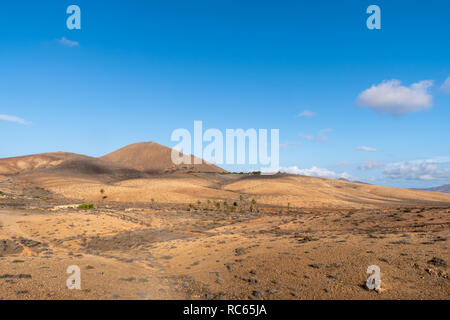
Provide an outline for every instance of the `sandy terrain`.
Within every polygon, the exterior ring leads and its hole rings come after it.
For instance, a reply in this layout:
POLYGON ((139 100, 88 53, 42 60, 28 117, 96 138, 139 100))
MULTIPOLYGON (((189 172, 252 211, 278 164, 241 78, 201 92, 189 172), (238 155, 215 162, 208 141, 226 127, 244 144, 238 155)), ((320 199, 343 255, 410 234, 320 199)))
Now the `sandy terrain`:
POLYGON ((436 192, 396 189, 335 180, 285 175, 267 176, 177 171, 173 173, 151 174, 102 159, 81 159, 71 154, 70 159, 38 161, 34 158, 0 160, 0 230, 0 299, 450 299, 450 281, 448 276, 450 223, 450 195, 436 192), (380 266, 382 285, 379 292, 369 290, 364 286, 369 275, 365 272, 370 265, 380 266), (80 266, 81 274, 81 290, 66 289, 67 268, 72 265, 80 266), (94 204, 94 209, 79 209, 79 204, 94 204))

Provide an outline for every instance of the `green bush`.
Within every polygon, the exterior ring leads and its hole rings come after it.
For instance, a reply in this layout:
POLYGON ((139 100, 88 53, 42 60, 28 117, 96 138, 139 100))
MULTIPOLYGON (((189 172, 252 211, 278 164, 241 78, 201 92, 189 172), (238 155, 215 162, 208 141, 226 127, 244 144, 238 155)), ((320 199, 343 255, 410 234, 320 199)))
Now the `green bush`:
POLYGON ((92 204, 82 204, 77 207, 79 209, 93 209, 94 207, 94 205, 92 204))

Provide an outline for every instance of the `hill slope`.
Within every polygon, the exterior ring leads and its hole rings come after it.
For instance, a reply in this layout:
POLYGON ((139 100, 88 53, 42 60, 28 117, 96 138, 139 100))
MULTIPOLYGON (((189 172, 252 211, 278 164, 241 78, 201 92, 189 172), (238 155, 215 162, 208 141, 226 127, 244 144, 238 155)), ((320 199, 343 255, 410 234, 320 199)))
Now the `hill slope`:
POLYGON ((160 203, 192 203, 219 200, 231 203, 238 202, 242 196, 249 201, 254 198, 258 204, 274 206, 310 207, 321 208, 328 207, 353 208, 385 206, 439 204, 450 205, 450 195, 436 192, 390 188, 343 181, 293 175, 279 174, 271 176, 264 176, 240 174, 221 174, 224 170, 211 164, 189 165, 174 166, 171 160, 171 149, 152 142, 130 145, 100 158, 95 158, 77 154, 59 152, 12 158, 0 159, 0 183, 0 189, 11 190, 13 183, 39 187, 71 199, 82 199, 86 201, 95 201, 103 199, 99 190, 104 190, 108 200, 128 202, 148 202, 150 198, 160 203))
POLYGON ((101 199, 98 190, 104 189, 109 201, 130 202, 149 202, 152 198, 158 203, 182 203, 187 204, 200 202, 226 201, 230 203, 239 202, 242 196, 248 203, 254 198, 258 205, 263 205, 306 208, 371 208, 391 206, 395 207, 405 205, 409 206, 426 205, 450 205, 450 195, 426 191, 400 189, 312 177, 287 175, 261 176, 195 173, 189 174, 183 173, 172 175, 150 175, 146 178, 120 181, 113 184, 102 184, 97 182, 81 181, 64 181, 41 184, 42 187, 60 195, 90 201, 97 201, 101 199))
POLYGON ((45 186, 50 181, 66 181, 66 183, 78 181, 87 181, 105 183, 115 182, 123 180, 144 178, 148 175, 137 170, 96 158, 78 154, 59 152, 56 153, 50 153, 11 158, 0 159, 0 174, 8 176, 12 175, 27 182, 44 183, 45 186))

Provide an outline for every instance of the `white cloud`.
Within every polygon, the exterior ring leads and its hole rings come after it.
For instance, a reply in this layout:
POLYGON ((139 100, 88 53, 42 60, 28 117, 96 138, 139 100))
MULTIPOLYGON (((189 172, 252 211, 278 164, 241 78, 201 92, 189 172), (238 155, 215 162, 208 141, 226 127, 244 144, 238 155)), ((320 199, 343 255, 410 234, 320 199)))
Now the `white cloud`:
POLYGON ((372 87, 363 91, 358 97, 357 102, 360 106, 369 108, 379 113, 387 113, 393 115, 398 115, 425 110, 432 107, 433 96, 428 93, 428 88, 433 85, 433 81, 429 80, 425 80, 415 83, 408 87, 402 86, 400 81, 394 79, 385 81, 377 85, 372 85, 372 87))
POLYGON ((317 114, 315 112, 308 110, 304 110, 304 111, 298 114, 297 117, 313 117, 317 114))
POLYGON ((362 151, 371 152, 376 152, 379 151, 375 148, 366 146, 359 146, 355 149, 362 151))
POLYGON ((2 120, 12 122, 22 124, 27 124, 27 121, 19 117, 15 116, 5 115, 1 115, 0 113, 0 120, 2 120))
POLYGON ((67 39, 68 38, 63 37, 59 39, 56 40, 59 42, 59 43, 65 46, 71 47, 75 47, 79 46, 79 42, 67 39))
POLYGON ((440 88, 443 92, 448 93, 450 93, 450 78, 449 76, 441 86, 440 88))
POLYGON ((442 157, 440 158, 436 158, 421 160, 407 161, 390 164, 384 169, 383 173, 392 179, 413 180, 423 180, 427 181, 432 180, 450 180, 450 169, 447 164, 450 163, 450 157, 442 157))
POLYGON ((324 142, 328 141, 328 137, 324 134, 332 131, 332 129, 328 128, 327 129, 323 129, 318 132, 317 135, 307 135, 300 133, 299 136, 300 138, 305 139, 309 141, 318 142, 324 142))
POLYGON ((301 175, 317 177, 333 179, 343 178, 346 179, 350 179, 351 177, 348 173, 342 172, 344 173, 337 173, 333 171, 329 170, 325 168, 319 168, 315 166, 312 167, 308 169, 300 169, 296 166, 293 166, 289 167, 281 167, 278 172, 284 173, 301 175))
POLYGON ((365 160, 359 165, 359 169, 364 170, 370 170, 379 168, 384 166, 384 163, 382 162, 371 160, 365 160))

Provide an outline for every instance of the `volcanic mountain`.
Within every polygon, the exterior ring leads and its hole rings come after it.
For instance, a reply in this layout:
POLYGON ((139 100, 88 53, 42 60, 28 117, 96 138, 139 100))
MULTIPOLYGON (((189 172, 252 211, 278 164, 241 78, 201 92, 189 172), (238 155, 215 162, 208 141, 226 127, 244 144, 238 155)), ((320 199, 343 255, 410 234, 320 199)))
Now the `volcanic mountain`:
POLYGON ((450 184, 448 184, 444 185, 430 188, 420 189, 422 190, 438 192, 445 193, 450 193, 450 184))
POLYGON ((174 165, 171 159, 172 149, 154 142, 142 142, 129 145, 102 157, 100 159, 123 166, 129 167, 144 173, 155 174, 189 171, 208 172, 224 172, 224 170, 214 165, 204 162, 200 164, 193 164, 195 157, 191 155, 191 164, 186 164, 174 165))

